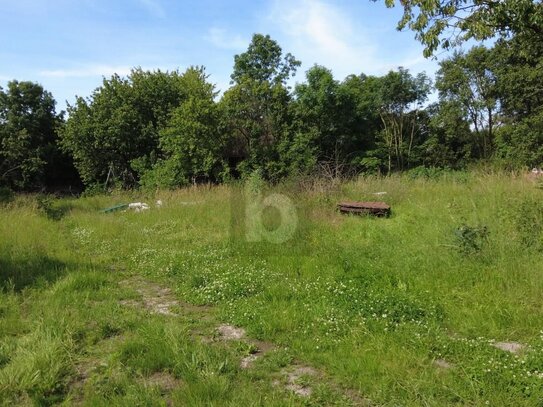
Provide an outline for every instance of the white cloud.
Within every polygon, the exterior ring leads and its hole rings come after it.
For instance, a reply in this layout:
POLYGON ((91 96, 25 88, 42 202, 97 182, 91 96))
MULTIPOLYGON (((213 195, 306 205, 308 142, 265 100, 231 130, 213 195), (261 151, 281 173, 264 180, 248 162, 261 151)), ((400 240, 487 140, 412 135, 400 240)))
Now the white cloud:
POLYGON ((357 74, 362 73, 380 75, 399 66, 403 66, 416 72, 426 70, 431 74, 435 69, 435 62, 427 60, 423 57, 421 48, 416 44, 406 49, 399 49, 390 56, 386 56, 382 49, 384 36, 401 35, 394 31, 390 34, 384 34, 382 29, 376 32, 364 29, 359 22, 361 15, 355 21, 352 16, 337 6, 321 0, 276 0, 273 4, 269 22, 272 29, 279 29, 282 35, 286 37, 285 50, 290 51, 304 63, 304 69, 308 69, 312 65, 316 63, 332 69, 336 77, 340 79, 350 74, 357 74))
POLYGON ((157 0, 138 0, 141 5, 150 13, 154 16, 162 19, 166 17, 166 13, 163 7, 159 1, 157 0))
POLYGON ((127 66, 94 65, 89 65, 84 67, 71 69, 47 70, 39 72, 39 75, 44 77, 61 78, 76 77, 111 76, 115 73, 122 76, 128 75, 133 67, 127 66))
POLYGON ((243 36, 230 34, 225 30, 220 28, 214 27, 209 30, 207 34, 204 38, 216 47, 221 49, 239 51, 244 50, 249 44, 250 40, 242 37, 243 36))

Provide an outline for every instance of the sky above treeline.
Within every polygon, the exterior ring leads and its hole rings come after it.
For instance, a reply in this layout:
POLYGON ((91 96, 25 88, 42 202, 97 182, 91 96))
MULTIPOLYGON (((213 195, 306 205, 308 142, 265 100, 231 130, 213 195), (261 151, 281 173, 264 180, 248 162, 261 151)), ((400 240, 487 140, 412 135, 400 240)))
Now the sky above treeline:
POLYGON ((280 44, 284 52, 290 52, 303 63, 292 83, 304 81, 306 70, 316 63, 330 68, 337 79, 360 73, 380 75, 401 65, 415 74, 424 70, 433 78, 438 62, 423 58, 421 45, 415 40, 412 32, 398 32, 395 27, 401 15, 401 8, 387 9, 383 1, 357 0, 273 0, 269 1, 159 0, 0 0, 0 86, 4 87, 9 79, 31 80, 42 84, 57 100, 59 109, 66 109, 66 103, 73 103, 76 95, 87 96, 100 85, 103 77, 114 74, 127 75, 132 67, 140 66, 144 69, 183 70, 192 65, 203 65, 218 89, 222 91, 228 88, 233 65, 233 56, 246 50, 253 33, 268 34, 280 44))

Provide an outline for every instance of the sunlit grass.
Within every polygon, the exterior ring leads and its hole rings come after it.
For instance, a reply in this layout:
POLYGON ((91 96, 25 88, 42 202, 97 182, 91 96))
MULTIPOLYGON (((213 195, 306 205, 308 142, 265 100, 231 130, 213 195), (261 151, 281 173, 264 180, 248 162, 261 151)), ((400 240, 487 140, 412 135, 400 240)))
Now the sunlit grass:
MULTIPOLYGON (((32 196, 20 196, 0 210, 0 398, 6 405, 30 403, 138 404, 231 405, 346 404, 338 394, 337 383, 380 405, 536 405, 543 398, 543 327, 542 191, 521 176, 478 173, 446 173, 435 179, 414 179, 404 176, 362 178, 341 184, 319 181, 289 182, 271 189, 290 197, 298 209, 300 231, 293 240, 280 245, 249 244, 235 231, 243 230, 244 207, 235 187, 201 187, 145 194, 136 192, 51 201, 52 208, 64 208, 53 216, 32 196), (137 275, 171 288, 180 301, 214 307, 209 321, 186 315, 175 317, 150 314, 143 309, 123 306, 121 302, 139 295, 118 283, 137 275), (247 371, 238 366, 247 349, 221 343, 195 340, 194 331, 212 339, 214 326, 222 322, 243 326, 251 337, 273 343, 276 348, 247 371), (325 388, 318 388, 307 401, 274 384, 279 371, 294 360, 309 364, 326 374, 325 388), (342 199, 387 201, 393 208, 391 218, 341 216, 334 207, 342 199), (98 213, 102 208, 132 201, 147 201, 152 208, 145 212, 98 213), (515 341, 526 346, 518 356, 492 347, 493 341, 515 341), (151 384, 159 372, 175 384, 167 391, 151 384), (473 243, 470 233, 456 233, 462 227, 469 231, 487 230, 489 234, 473 243), (451 369, 434 365, 437 358, 449 362, 451 369)), ((277 226, 278 220, 267 220, 271 229, 277 226)))

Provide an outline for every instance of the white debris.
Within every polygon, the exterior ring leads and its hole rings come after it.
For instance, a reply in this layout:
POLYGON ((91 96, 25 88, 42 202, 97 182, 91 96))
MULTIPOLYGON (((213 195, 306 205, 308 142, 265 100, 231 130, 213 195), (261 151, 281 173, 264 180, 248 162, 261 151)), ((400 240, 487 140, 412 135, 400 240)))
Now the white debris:
POLYGON ((133 209, 135 212, 139 212, 147 210, 151 209, 150 208, 150 206, 146 203, 138 202, 134 202, 136 203, 131 203, 128 205, 129 209, 133 209))
POLYGON ((373 193, 373 195, 382 196, 382 195, 386 195, 388 193, 386 192, 375 192, 377 193, 373 193))
POLYGON ((163 204, 162 200, 157 200, 156 203, 156 207, 160 208, 160 206, 161 208, 163 204))

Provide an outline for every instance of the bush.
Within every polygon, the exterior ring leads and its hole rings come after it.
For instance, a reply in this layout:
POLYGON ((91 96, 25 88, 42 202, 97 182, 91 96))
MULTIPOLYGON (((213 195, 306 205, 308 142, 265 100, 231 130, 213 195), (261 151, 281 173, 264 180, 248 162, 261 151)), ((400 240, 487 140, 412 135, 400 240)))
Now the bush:
POLYGON ((184 173, 183 169, 180 167, 179 163, 172 159, 167 160, 160 160, 149 170, 145 172, 141 175, 140 182, 141 187, 146 190, 161 189, 173 189, 189 185, 189 181, 184 173))
POLYGON ((36 199, 38 209, 42 213, 49 219, 54 220, 59 220, 65 215, 68 210, 68 207, 55 205, 54 199, 49 196, 39 195, 36 199))
POLYGON ((465 224, 463 224, 455 230, 456 239, 460 251, 465 254, 471 254, 476 253, 481 251, 483 247, 487 240, 489 233, 487 226, 472 226, 465 224))

